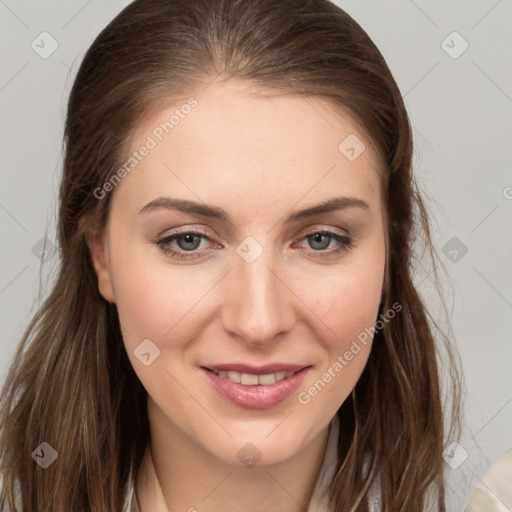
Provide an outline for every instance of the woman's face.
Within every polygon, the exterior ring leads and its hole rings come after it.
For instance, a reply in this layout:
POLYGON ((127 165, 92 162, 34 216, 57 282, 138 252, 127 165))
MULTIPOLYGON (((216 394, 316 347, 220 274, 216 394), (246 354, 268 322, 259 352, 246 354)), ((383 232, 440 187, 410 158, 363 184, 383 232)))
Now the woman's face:
POLYGON ((289 459, 323 430, 354 387, 366 363, 372 343, 367 330, 375 325, 382 289, 385 264, 385 230, 378 173, 380 161, 357 126, 319 97, 280 96, 259 97, 248 93, 239 81, 213 85, 185 100, 146 119, 131 138, 131 149, 137 153, 118 184, 104 187, 97 197, 113 194, 103 250, 99 244, 91 246, 102 296, 117 304, 125 346, 134 369, 149 395, 150 419, 169 432, 182 432, 210 455, 240 465, 245 454, 260 457, 260 465, 289 459), (308 211, 336 199, 334 207, 308 211), (212 369, 231 373, 213 374, 212 369))

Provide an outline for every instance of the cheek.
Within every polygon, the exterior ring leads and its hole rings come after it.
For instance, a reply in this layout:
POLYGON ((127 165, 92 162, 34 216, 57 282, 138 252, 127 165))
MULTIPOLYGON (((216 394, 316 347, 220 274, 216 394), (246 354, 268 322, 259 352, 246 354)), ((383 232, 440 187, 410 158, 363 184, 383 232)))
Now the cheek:
POLYGON ((146 338, 153 340, 159 347, 164 340, 183 339, 183 331, 200 308, 196 307, 210 286, 207 277, 195 272, 194 275, 184 267, 172 269, 161 261, 157 263, 141 251, 139 257, 137 250, 125 250, 121 247, 112 259, 112 265, 115 270, 114 281, 117 307, 127 348, 133 348, 146 338))
POLYGON ((194 280, 192 285, 190 279, 184 279, 177 275, 167 276, 163 274, 154 279, 145 279, 142 275, 126 279, 119 287, 120 299, 118 303, 119 316, 126 322, 126 326, 131 332, 144 337, 157 340, 170 339, 179 339, 183 337, 181 333, 183 328, 194 316, 194 306, 198 304, 204 294, 203 288, 194 280))
POLYGON ((313 304, 313 310, 318 321, 325 326, 324 331, 328 333, 327 343, 329 343, 331 350, 341 350, 367 328, 375 325, 381 294, 383 273, 376 271, 372 273, 364 269, 347 268, 332 276, 322 287, 318 287, 303 301, 307 304, 313 304))
POLYGON ((316 332, 325 334, 316 338, 323 346, 325 355, 317 371, 306 381, 298 398, 299 403, 307 406, 312 405, 321 415, 325 414, 327 421, 343 403, 358 381, 365 366, 372 347, 372 329, 375 325, 381 294, 383 272, 379 272, 377 268, 370 270, 362 266, 358 268, 347 266, 343 272, 339 272, 320 290, 316 292, 316 296, 308 298, 313 305, 316 319, 316 332))

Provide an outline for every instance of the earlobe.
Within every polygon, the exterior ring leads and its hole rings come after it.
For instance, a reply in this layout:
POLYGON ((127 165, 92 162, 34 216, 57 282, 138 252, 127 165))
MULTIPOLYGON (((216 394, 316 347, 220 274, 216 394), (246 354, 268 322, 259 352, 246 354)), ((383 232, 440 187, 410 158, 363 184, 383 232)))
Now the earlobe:
POLYGON ((85 235, 91 258, 98 281, 98 286, 100 294, 110 303, 115 303, 115 299, 110 271, 108 267, 105 244, 102 236, 96 233, 89 233, 85 235))

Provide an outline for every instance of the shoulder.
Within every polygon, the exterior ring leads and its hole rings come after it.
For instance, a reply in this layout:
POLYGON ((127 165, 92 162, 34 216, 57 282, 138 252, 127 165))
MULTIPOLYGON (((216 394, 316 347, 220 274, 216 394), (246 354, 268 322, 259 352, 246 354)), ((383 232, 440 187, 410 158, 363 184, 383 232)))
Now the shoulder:
POLYGON ((511 510, 512 506, 512 488, 510 484, 512 481, 512 448, 493 465, 491 469, 476 487, 471 495, 466 507, 465 512, 478 512, 484 510, 488 512, 505 512, 511 510))

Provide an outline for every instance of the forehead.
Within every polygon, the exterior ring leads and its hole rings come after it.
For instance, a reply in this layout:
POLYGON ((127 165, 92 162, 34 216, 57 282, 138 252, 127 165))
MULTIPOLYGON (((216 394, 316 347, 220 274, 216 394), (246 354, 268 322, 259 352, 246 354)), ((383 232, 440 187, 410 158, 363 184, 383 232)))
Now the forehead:
MULTIPOLYGON (((349 195, 361 195, 376 206, 379 201, 381 162, 367 135, 342 108, 323 98, 310 96, 291 95, 256 89, 242 82, 229 81, 221 83, 213 83, 204 89, 173 100, 171 104, 150 114, 135 128, 129 141, 129 151, 135 151, 151 138, 153 147, 124 182, 131 182, 130 188, 140 194, 145 189, 152 188, 148 196, 170 183, 185 193, 193 192, 198 198, 228 191, 242 199, 247 196, 273 199, 279 194, 284 197, 290 194, 297 199, 308 194, 324 198, 334 188, 349 195), (196 106, 184 108, 190 98, 194 100, 196 106)), ((123 182, 121 189, 129 184, 123 182)))

